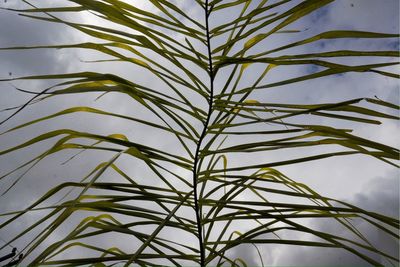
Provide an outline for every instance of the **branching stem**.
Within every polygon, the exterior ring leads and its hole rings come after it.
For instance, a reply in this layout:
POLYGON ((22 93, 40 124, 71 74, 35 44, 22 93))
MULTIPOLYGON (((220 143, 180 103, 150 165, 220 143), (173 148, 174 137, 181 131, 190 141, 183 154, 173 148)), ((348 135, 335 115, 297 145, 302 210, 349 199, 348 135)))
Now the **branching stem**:
POLYGON ((200 255, 200 266, 205 267, 205 251, 203 239, 203 235, 201 217, 201 206, 199 205, 199 201, 197 191, 199 167, 198 164, 199 160, 199 156, 201 148, 202 142, 206 134, 211 115, 213 109, 214 87, 214 74, 212 61, 211 44, 210 40, 209 23, 209 16, 210 12, 208 2, 207 0, 205 2, 205 14, 206 32, 207 44, 209 69, 208 71, 210 79, 210 95, 208 101, 208 109, 206 121, 204 122, 204 126, 197 145, 195 155, 193 173, 194 198, 195 206, 196 218, 198 234, 200 255))

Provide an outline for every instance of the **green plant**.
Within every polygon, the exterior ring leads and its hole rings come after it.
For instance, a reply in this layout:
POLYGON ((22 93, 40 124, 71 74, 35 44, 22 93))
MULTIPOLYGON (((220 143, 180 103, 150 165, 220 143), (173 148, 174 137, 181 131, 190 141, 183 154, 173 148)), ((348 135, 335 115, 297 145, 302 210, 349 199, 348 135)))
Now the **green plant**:
MULTIPOLYGON (((295 164, 337 156, 360 154, 370 156, 395 166, 399 156, 399 150, 352 134, 350 129, 340 128, 328 119, 377 125, 380 119, 399 119, 388 110, 398 110, 397 105, 375 98, 344 99, 335 103, 271 103, 258 94, 264 90, 349 72, 372 73, 394 78, 399 76, 381 68, 397 65, 398 51, 366 51, 337 49, 312 53, 287 52, 322 40, 398 38, 398 34, 368 32, 351 30, 335 30, 304 37, 301 32, 287 27, 335 0, 310 0, 298 1, 202 0, 190 1, 191 8, 203 13, 203 22, 191 16, 182 1, 148 0, 159 12, 151 13, 137 7, 129 1, 107 0, 68 0, 73 6, 40 8, 34 7, 17 11, 28 17, 66 25, 92 37, 94 41, 72 44, 1 48, 14 50, 39 49, 87 49, 106 55, 107 59, 96 59, 95 63, 128 64, 133 68, 132 76, 139 70, 148 72, 154 79, 141 83, 139 77, 126 77, 117 73, 82 72, 41 75, 5 79, 1 81, 36 80, 58 80, 57 84, 39 92, 24 91, 35 95, 2 123, 31 105, 73 94, 100 93, 102 99, 118 94, 133 102, 126 114, 85 106, 75 106, 6 130, 5 135, 35 124, 59 119, 63 116, 81 113, 124 120, 136 129, 145 130, 175 144, 172 150, 162 146, 159 139, 148 145, 135 140, 135 133, 121 132, 105 125, 106 134, 69 129, 60 129, 44 133, 20 145, 1 151, 2 155, 54 138, 58 138, 54 145, 28 162, 3 175, 1 180, 19 171, 11 187, 4 189, 3 194, 11 192, 15 184, 34 166, 53 154, 73 150, 83 152, 100 151, 111 158, 101 161, 82 180, 72 180, 56 186, 24 210, 2 214, 1 230, 18 222, 19 217, 37 210, 47 212, 34 223, 19 231, 9 244, 39 228, 39 232, 24 249, 25 256, 34 255, 31 264, 70 265, 92 264, 96 266, 119 263, 149 266, 160 264, 189 266, 194 264, 239 266, 247 264, 228 252, 241 244, 251 244, 258 252, 260 244, 281 244, 345 249, 373 265, 382 265, 370 255, 375 254, 385 259, 385 264, 396 264, 397 258, 375 247, 354 225, 354 221, 362 220, 398 240, 398 220, 320 195, 304 184, 294 181, 277 170, 280 166, 295 164), (277 70, 288 66, 315 66, 312 73, 272 82, 267 79, 277 70), (317 220, 331 219, 348 231, 341 236, 313 229, 306 221, 311 218, 317 220), (110 233, 128 236, 132 243, 129 251, 95 240, 110 233), (108 24, 90 24, 70 21, 59 14, 83 12, 105 20, 108 24), (292 156, 290 149, 310 148, 325 145, 342 147, 338 150, 313 154, 307 152, 298 157, 292 156), (66 223, 74 224, 62 237, 43 250, 37 248, 66 223), (288 150, 286 159, 268 162, 260 154, 288 150), (281 37, 286 43, 269 49, 268 40, 279 34, 285 35, 296 34, 294 39, 281 37), (287 239, 280 236, 282 231, 307 234, 315 238, 308 240, 287 239), (77 248, 86 249, 88 257, 68 257, 64 253, 77 248), (357 65, 343 63, 342 58, 359 59, 364 56, 370 62, 357 65), (135 176, 120 166, 128 161, 141 170, 135 176), (237 155, 254 154, 250 162, 239 162, 237 155), (177 235, 173 240, 159 237, 164 230, 177 235), (55 204, 48 201, 58 195, 64 197, 55 204), (228 17, 222 23, 216 20, 221 13, 228 17), (249 77, 249 69, 258 75, 253 81, 249 77), (322 123, 312 123, 318 117, 328 118, 322 123), (247 229, 238 230, 244 222, 247 229)), ((94 153, 92 160, 98 160, 94 153)))

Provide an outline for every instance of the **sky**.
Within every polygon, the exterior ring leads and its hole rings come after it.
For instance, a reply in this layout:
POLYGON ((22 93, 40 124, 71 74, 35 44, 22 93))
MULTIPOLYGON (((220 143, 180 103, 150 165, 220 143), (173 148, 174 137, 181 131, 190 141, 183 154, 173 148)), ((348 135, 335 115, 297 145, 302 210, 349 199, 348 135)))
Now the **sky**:
MULTIPOLYGON (((342 200, 369 210, 399 218, 399 172, 391 166, 369 157, 357 156, 348 156, 277 168, 289 177, 305 183, 322 195, 342 200)), ((272 47, 300 37, 304 38, 329 29, 352 29, 392 33, 399 33, 399 2, 395 0, 337 0, 337 1, 290 26, 290 30, 301 30, 300 34, 273 37, 264 47, 272 47)), ((381 76, 350 73, 256 92, 250 97, 262 102, 323 103, 360 97, 376 97, 399 104, 399 84, 396 80, 381 76)), ((156 88, 161 83, 139 68, 131 68, 128 64, 106 63, 85 63, 81 62, 106 58, 95 53, 80 49, 47 50, 41 49, 25 51, 0 51, 0 78, 51 73, 60 73, 89 70, 117 73, 156 88)), ((0 213, 22 208, 45 193, 48 189, 62 182, 84 176, 101 161, 107 161, 111 156, 110 152, 102 154, 88 151, 67 164, 62 164, 75 152, 62 152, 37 165, 7 194, 0 198, 0 213)), ((130 140, 143 144, 148 144, 167 151, 176 152, 176 140, 162 136, 139 124, 129 124, 122 120, 105 118, 99 120, 93 115, 79 116, 66 116, 10 134, 0 135, 0 151, 44 132, 65 127, 104 134, 126 132, 130 140)), ((21 45, 76 43, 92 39, 68 27, 24 18, 6 10, 0 10, 0 48, 21 45)), ((67 96, 31 106, 0 127, 1 132, 27 121, 73 106, 88 105, 130 115, 137 114, 151 121, 154 117, 132 101, 114 94, 95 101, 98 94, 81 95, 77 97, 67 96)), ((332 265, 353 266, 365 264, 362 260, 344 251, 299 247, 265 245, 258 247, 267 266, 314 265, 332 265)), ((355 127, 355 134, 399 148, 400 140, 394 133, 399 130, 399 124, 385 119, 383 125, 375 126, 337 122, 339 126, 355 127)), ((50 85, 51 81, 39 81, 19 82, 1 82, 0 110, 24 103, 30 96, 13 89, 17 87, 28 90, 39 91, 50 85)), ((55 139, 0 157, 0 176, 21 164, 53 143, 55 139)), ((365 232, 376 246, 398 255, 398 242, 387 238, 361 221, 357 226, 365 232)), ((243 245, 229 252, 233 255, 245 259, 249 266, 261 266, 255 246, 243 245)), ((151 184, 154 180, 143 180, 146 173, 144 164, 138 161, 130 161, 125 157, 121 159, 121 166, 140 181, 151 184)), ((399 50, 399 42, 390 39, 377 42, 371 41, 357 43, 358 47, 367 50, 399 50)), ((347 40, 328 42, 320 41, 317 47, 307 47, 288 51, 288 53, 309 52, 313 49, 331 50, 340 47, 351 48, 353 43, 347 40)), ((269 82, 309 73, 312 69, 301 67, 289 67, 284 70, 273 70, 269 82)), ((0 230, 0 245, 24 225, 35 221, 42 214, 36 213, 22 219, 5 231, 0 230)), ((266 155, 255 155, 257 159, 263 161, 277 161, 286 158, 288 151, 284 150, 266 155)), ((255 161, 254 157, 243 155, 228 157, 229 167, 255 161)), ((337 225, 332 223, 314 222, 313 227, 333 232, 341 232, 337 225)), ((193 18, 201 20, 201 12, 191 7, 190 1, 184 0, 178 3, 184 6, 193 18)), ((243 85, 251 83, 261 69, 258 65, 247 68, 248 79, 243 85)), ((88 14, 75 18, 86 23, 103 23, 100 19, 88 14)), ((222 23, 236 14, 225 14, 212 18, 212 25, 222 23)), ((17 8, 23 6, 20 1, 9 0, 0 4, 3 7, 17 8)), ((133 1, 138 7, 154 12, 154 7, 146 1, 133 1)), ((42 244, 42 248, 62 237, 63 228, 42 244)), ((18 175, 0 181, 1 191, 11 185, 18 175)), ((121 236, 116 244, 129 251, 128 241, 121 236)), ((220 88, 226 78, 223 74, 216 81, 216 91, 220 88)), ((13 245, 21 247, 33 235, 29 235, 13 245)), ((304 150, 290 151, 292 157, 304 155, 304 150)), ((0 112, 0 121, 10 115, 9 111, 0 112)), ((237 140, 233 138, 227 140, 225 145, 234 144, 237 140)), ((115 242, 105 237, 95 242, 115 242)), ((84 216, 80 214, 72 220, 78 222, 84 216)), ((324 119, 319 118, 315 123, 329 123, 324 119)), ((9 247, 0 252, 0 256, 6 253, 9 247)), ((177 170, 183 176, 189 175, 181 170, 177 170)), ((172 233, 166 232, 160 234, 167 237, 172 233)), ((182 42, 182 36, 172 36, 182 42)), ((205 104, 199 101, 198 105, 203 108, 205 104)), ((52 1, 39 1, 43 5, 52 1)), ((363 59, 351 59, 361 63, 363 59)), ((243 43, 234 49, 241 49, 243 43)), ((325 147, 315 151, 324 151, 325 147)), ((190 100, 195 97, 189 94, 190 100)), ((221 41, 216 40, 214 45, 221 41)))

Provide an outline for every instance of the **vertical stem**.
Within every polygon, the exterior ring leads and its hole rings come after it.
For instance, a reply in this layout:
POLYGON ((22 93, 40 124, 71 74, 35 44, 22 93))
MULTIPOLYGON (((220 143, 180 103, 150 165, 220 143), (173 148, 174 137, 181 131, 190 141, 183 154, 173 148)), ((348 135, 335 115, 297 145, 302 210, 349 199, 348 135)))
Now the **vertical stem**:
POLYGON ((205 12, 206 34, 207 41, 208 59, 209 67, 208 72, 210 79, 210 95, 208 101, 208 111, 206 121, 204 122, 204 126, 198 142, 197 144, 194 161, 193 175, 194 197, 194 201, 196 216, 197 227, 199 243, 200 257, 200 266, 205 267, 205 250, 204 246, 202 226, 201 217, 201 207, 199 204, 198 194, 197 192, 198 180, 199 166, 198 166, 200 150, 201 148, 202 142, 206 134, 212 111, 213 107, 214 89, 214 76, 213 69, 211 48, 209 28, 209 9, 208 0, 205 0, 205 12))

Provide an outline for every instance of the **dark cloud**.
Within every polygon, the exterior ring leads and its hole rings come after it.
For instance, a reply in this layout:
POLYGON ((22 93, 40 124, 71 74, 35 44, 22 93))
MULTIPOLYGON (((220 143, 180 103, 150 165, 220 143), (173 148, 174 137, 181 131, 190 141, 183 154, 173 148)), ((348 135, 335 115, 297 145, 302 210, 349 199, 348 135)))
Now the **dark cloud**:
MULTIPOLYGON (((271 254, 261 250, 259 244, 256 248, 256 245, 248 244, 243 244, 231 249, 228 254, 232 260, 233 259, 240 259, 244 261, 248 267, 257 266, 261 266, 261 260, 267 259, 269 259, 270 255, 268 254, 271 254), (260 253, 263 258, 261 259, 259 253, 260 253)), ((238 261, 237 264, 241 265, 238 261)))
POLYGON ((365 209, 379 212, 387 216, 395 217, 399 217, 399 183, 400 173, 396 170, 391 172, 386 176, 373 179, 368 185, 364 187, 365 192, 361 192, 355 195, 354 199, 354 203, 359 206, 365 209))
MULTIPOLYGON (((399 218, 399 172, 389 172, 387 176, 374 179, 360 192, 347 202, 369 211, 381 213, 394 218, 399 218)), ((369 265, 364 260, 351 253, 341 249, 329 249, 315 248, 298 247, 294 248, 286 248, 280 257, 274 260, 277 265, 323 266, 364 266, 369 265)), ((399 242, 365 221, 357 220, 352 220, 352 224, 363 234, 374 247, 391 255, 399 258, 399 242)), ((338 235, 349 238, 349 234, 346 234, 345 229, 334 221, 316 221, 312 223, 313 229, 338 235)), ((370 252, 363 252, 376 261, 386 265, 389 264, 378 255, 370 252)), ((358 239, 351 237, 352 241, 358 239)))
MULTIPOLYGON (((369 266, 367 262, 350 252, 343 249, 336 249, 280 245, 268 246, 257 244, 263 259, 265 266, 369 266)), ((374 178, 362 188, 353 198, 344 201, 348 203, 369 211, 378 213, 395 218, 399 218, 399 172, 393 171, 382 177, 374 178)), ((399 258, 399 245, 398 241, 365 221, 356 219, 351 221, 352 225, 363 234, 374 247, 392 256, 399 258)), ((329 219, 325 220, 314 220, 310 222, 310 227, 315 230, 341 236, 354 241, 358 239, 340 224, 333 220, 329 219)), ((228 254, 234 259, 239 258, 245 261, 248 266, 262 266, 256 248, 250 244, 238 246, 230 250, 228 254)), ((380 256, 371 252, 364 251, 365 255, 382 264, 386 265, 389 263, 380 256)), ((279 233, 282 238, 305 240, 309 238, 300 234, 293 234, 289 237, 288 233, 279 233)))

